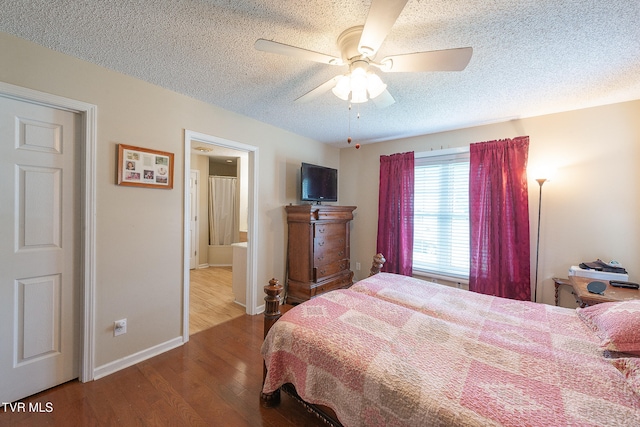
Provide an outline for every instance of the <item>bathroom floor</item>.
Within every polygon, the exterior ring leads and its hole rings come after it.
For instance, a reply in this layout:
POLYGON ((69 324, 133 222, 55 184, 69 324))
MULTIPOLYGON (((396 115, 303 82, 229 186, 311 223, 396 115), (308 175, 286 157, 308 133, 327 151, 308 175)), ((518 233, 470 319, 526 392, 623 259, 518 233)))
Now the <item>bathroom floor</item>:
POLYGON ((245 314, 245 308, 235 303, 232 291, 232 267, 212 267, 190 270, 190 311, 189 334, 193 334, 220 324, 245 314))

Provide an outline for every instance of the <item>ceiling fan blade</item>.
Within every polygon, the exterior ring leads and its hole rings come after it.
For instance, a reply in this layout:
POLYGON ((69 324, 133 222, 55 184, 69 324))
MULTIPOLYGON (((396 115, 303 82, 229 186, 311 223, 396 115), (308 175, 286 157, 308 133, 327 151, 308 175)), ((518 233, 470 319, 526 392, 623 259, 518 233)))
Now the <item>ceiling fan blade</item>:
POLYGON ((265 39, 258 39, 254 45, 257 50, 284 55, 316 62, 333 65, 342 65, 342 60, 339 58, 317 52, 304 49, 265 39))
POLYGON ((315 99, 321 95, 331 90, 336 84, 341 75, 338 75, 317 87, 308 92, 295 100, 294 103, 306 103, 311 101, 315 99))
POLYGON ((408 0, 372 0, 371 4, 358 46, 359 52, 368 57, 373 58, 393 26, 406 4, 408 0))
POLYGON ((381 69, 386 72, 410 72, 433 71, 461 71, 465 69, 471 58, 473 50, 470 46, 463 48, 458 48, 442 50, 422 52, 385 57, 381 62, 382 66, 381 69))
POLYGON ((393 97, 386 88, 381 94, 376 97, 371 99, 372 102, 379 108, 384 108, 389 106, 395 103, 395 99, 393 97))

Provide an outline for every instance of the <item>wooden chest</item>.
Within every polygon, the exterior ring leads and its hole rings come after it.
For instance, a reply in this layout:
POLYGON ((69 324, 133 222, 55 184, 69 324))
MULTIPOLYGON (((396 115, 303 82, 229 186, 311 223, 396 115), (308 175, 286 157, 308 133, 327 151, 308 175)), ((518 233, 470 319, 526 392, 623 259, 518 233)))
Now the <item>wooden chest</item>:
POLYGON ((288 231, 287 290, 287 302, 294 304, 305 301, 315 296, 334 289, 346 288, 352 285, 353 273, 350 269, 350 241, 349 236, 350 222, 353 218, 354 206, 314 205, 290 205, 285 207, 287 213, 288 231))

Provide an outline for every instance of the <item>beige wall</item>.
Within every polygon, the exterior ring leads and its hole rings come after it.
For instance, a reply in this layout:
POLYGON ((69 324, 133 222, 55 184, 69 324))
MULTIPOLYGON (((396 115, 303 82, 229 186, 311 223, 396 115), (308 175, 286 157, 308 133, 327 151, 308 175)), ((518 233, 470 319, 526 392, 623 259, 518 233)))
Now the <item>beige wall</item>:
MULTIPOLYGON (((554 304, 554 287, 551 278, 555 276, 566 277, 570 266, 600 258, 606 261, 619 260, 629 271, 631 280, 640 281, 640 154, 640 100, 606 106, 513 121, 509 122, 363 146, 360 150, 349 148, 341 150, 339 191, 343 200, 358 207, 352 229, 352 266, 361 261, 362 270, 356 273, 357 279, 365 276, 376 248, 379 156, 408 151, 427 151, 433 149, 467 146, 471 143, 526 135, 530 136, 529 165, 530 172, 542 166, 553 166, 556 170, 554 179, 543 186, 538 295, 539 301, 554 304)), ((530 222, 531 226, 532 284, 534 276, 539 187, 534 176, 530 176, 529 185, 530 222)), ((561 305, 575 307, 575 302, 566 289, 561 292, 561 305)))
MULTIPOLYGON (((96 292, 95 299, 96 331, 95 365, 99 367, 182 336, 183 280, 184 133, 186 129, 258 147, 259 172, 258 205, 258 250, 257 277, 266 283, 272 277, 284 277, 285 259, 285 222, 283 205, 297 202, 296 185, 297 170, 301 161, 318 162, 334 167, 339 166, 339 150, 176 93, 36 45, 0 32, 0 81, 97 105, 97 139, 96 292), (115 186, 115 155, 118 142, 175 153, 174 190, 163 190, 115 186), (127 334, 114 338, 112 333, 114 320, 128 318, 127 334)), ((260 285, 257 294, 263 293, 260 285)))

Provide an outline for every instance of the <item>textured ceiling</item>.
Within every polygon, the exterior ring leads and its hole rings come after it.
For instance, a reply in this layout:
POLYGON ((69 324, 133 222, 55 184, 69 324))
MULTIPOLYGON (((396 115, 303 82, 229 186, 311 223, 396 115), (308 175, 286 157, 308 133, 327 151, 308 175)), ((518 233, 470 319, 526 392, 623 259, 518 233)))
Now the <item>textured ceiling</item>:
POLYGON ((409 0, 381 48, 378 56, 471 46, 474 55, 463 72, 379 73, 397 103, 379 110, 371 102, 353 106, 350 131, 348 104, 329 92, 308 104, 294 104, 295 99, 347 69, 256 51, 253 43, 260 37, 340 57, 335 40, 344 29, 365 23, 370 0, 243 1, 239 0, 29 0, 0 0, 0 30, 79 58, 326 143, 345 147, 348 134, 357 142, 366 143, 631 100, 640 98, 640 0, 409 0), (354 117, 359 108, 360 120, 354 117))

